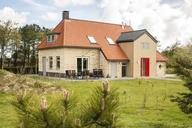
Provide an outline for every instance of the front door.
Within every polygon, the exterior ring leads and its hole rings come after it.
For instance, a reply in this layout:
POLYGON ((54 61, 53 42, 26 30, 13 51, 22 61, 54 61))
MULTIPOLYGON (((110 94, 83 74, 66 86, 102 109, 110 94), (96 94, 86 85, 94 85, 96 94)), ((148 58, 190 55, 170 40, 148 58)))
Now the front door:
POLYGON ((148 58, 141 58, 141 76, 149 76, 150 66, 150 59, 148 58))
POLYGON ((79 58, 81 57, 77 58, 77 71, 78 73, 82 73, 82 71, 88 70, 88 58, 87 57, 79 58))
POLYGON ((117 77, 117 63, 115 62, 111 62, 111 77, 113 78, 117 77))
POLYGON ((42 57, 42 64, 43 76, 46 76, 46 57, 42 57))

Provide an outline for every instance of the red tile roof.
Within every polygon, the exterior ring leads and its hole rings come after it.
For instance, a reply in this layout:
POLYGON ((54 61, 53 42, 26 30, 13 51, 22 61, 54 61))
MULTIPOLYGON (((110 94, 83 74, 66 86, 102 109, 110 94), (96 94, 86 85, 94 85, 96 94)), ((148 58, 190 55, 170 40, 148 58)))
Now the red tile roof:
POLYGON ((70 19, 68 20, 64 20, 59 23, 52 32, 59 32, 60 34, 56 41, 53 43, 47 43, 47 39, 44 39, 38 47, 38 49, 42 49, 47 48, 67 46, 72 47, 81 47, 96 48, 100 48, 104 54, 105 58, 109 60, 128 60, 127 56, 126 55, 119 46, 118 44, 112 45, 111 45, 107 42, 106 37, 110 37, 115 41, 120 36, 121 32, 130 31, 134 30, 129 26, 125 26, 123 30, 122 25, 118 24, 105 23, 101 22, 90 21, 84 20, 70 19), (88 39, 87 37, 88 35, 93 36, 94 36, 97 42, 96 44, 91 44, 88 39))
MULTIPOLYGON (((107 60, 128 60, 128 58, 118 44, 114 44, 114 45, 108 43, 108 42, 105 37, 110 37, 115 41, 117 40, 121 33, 121 32, 125 32, 132 31, 134 30, 129 26, 124 26, 126 27, 122 28, 122 25, 118 24, 107 23, 101 22, 73 19, 65 19, 60 22, 52 31, 53 32, 60 33, 57 39, 52 43, 48 43, 46 38, 38 45, 38 49, 42 49, 58 47, 74 47, 95 48, 100 48, 107 60), (96 44, 91 44, 87 38, 88 34, 90 36, 94 36, 97 42, 96 44)), ((161 57, 160 53, 156 53, 158 54, 157 56, 158 60, 162 60, 164 58, 162 57, 161 57)))
POLYGON ((169 59, 164 56, 158 51, 156 51, 156 61, 167 61, 169 59))

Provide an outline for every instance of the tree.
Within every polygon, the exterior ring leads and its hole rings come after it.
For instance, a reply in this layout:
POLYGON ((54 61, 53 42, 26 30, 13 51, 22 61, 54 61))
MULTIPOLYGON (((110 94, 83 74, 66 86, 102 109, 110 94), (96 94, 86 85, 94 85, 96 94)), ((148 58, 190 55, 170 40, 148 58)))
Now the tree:
POLYGON ((117 89, 113 88, 110 89, 110 87, 108 81, 104 81, 102 87, 97 87, 95 88, 93 93, 91 96, 89 101, 86 102, 88 103, 84 105, 82 109, 82 114, 81 116, 83 127, 93 126, 96 127, 102 127, 109 128, 116 127, 117 115, 117 110, 119 106, 119 102, 117 89))
POLYGON ((26 66, 37 67, 37 46, 38 44, 46 34, 46 33, 50 31, 50 30, 44 27, 42 29, 39 25, 35 24, 30 24, 32 25, 26 25, 21 28, 20 27, 20 32, 22 41, 23 57, 23 69, 24 71, 26 66))
POLYGON ((5 53, 11 41, 14 40, 14 32, 13 32, 15 28, 14 29, 14 25, 11 21, 8 21, 4 22, 0 22, 0 49, 1 51, 0 60, 1 58, 0 63, 1 69, 3 69, 4 65, 4 63, 5 53))
POLYGON ((163 55, 167 57, 169 61, 166 61, 167 70, 170 70, 172 74, 173 73, 176 73, 175 68, 176 70, 175 66, 176 68, 176 58, 175 60, 176 56, 176 51, 177 53, 178 49, 180 49, 180 43, 177 42, 175 43, 171 46, 166 48, 162 53, 163 55))
POLYGON ((13 36, 14 37, 11 45, 12 56, 13 60, 13 66, 16 67, 17 67, 18 60, 17 62, 18 58, 18 57, 22 57, 20 56, 19 55, 19 47, 20 49, 21 40, 21 36, 18 29, 16 29, 12 32, 14 33, 13 36))
POLYGON ((179 93, 179 96, 173 96, 172 99, 173 102, 177 102, 182 111, 188 114, 192 114, 192 44, 188 44, 187 46, 181 47, 179 49, 178 48, 174 54, 174 58, 176 62, 175 69, 176 73, 182 77, 186 82, 185 86, 191 91, 188 93, 179 93))
POLYGON ((10 69, 9 68, 13 71, 17 68, 21 68, 22 67, 21 73, 25 73, 26 66, 30 67, 27 69, 32 69, 34 70, 28 70, 27 73, 31 72, 32 73, 37 73, 38 61, 37 46, 39 43, 46 35, 51 30, 44 27, 40 27, 39 25, 35 24, 26 25, 19 28, 16 24, 11 22, 12 21, 0 21, 0 66, 2 70, 5 66, 5 64, 8 64, 8 66, 15 66, 13 67, 6 67, 6 69, 10 69), (9 61, 9 63, 5 63, 5 59, 9 61))

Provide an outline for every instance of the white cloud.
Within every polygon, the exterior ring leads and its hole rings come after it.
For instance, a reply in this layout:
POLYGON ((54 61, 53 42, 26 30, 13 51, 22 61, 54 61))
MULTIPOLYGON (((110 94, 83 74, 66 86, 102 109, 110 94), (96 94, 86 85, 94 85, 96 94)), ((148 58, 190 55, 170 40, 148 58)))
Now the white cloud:
POLYGON ((13 9, 9 7, 5 7, 2 9, 0 9, 0 20, 7 21, 9 20, 16 23, 21 24, 25 24, 27 20, 27 15, 30 13, 24 12, 17 12, 13 9))
POLYGON ((49 22, 54 21, 58 21, 61 16, 57 13, 53 12, 47 12, 46 14, 41 16, 42 19, 46 21, 51 21, 49 22))
POLYGON ((94 3, 94 0, 53 0, 53 1, 56 6, 61 7, 69 5, 88 5, 94 3))
POLYGON ((125 21, 129 24, 131 20, 131 26, 135 29, 140 29, 145 28, 149 30, 155 37, 157 37, 161 44, 163 49, 164 48, 178 40, 182 42, 188 42, 191 37, 192 39, 192 30, 191 32, 192 24, 192 1, 190 0, 186 0, 179 6, 173 6, 169 3, 164 2, 163 5, 161 1, 162 0, 102 0, 99 7, 103 9, 103 13, 101 19, 103 20, 115 22, 120 23, 123 21, 125 21))
POLYGON ((50 10, 56 9, 53 7, 55 6, 50 6, 46 5, 46 2, 42 3, 44 4, 39 3, 39 0, 37 3, 37 0, 21 0, 24 2, 32 6, 34 6, 32 7, 36 9, 35 10, 45 11, 50 10))

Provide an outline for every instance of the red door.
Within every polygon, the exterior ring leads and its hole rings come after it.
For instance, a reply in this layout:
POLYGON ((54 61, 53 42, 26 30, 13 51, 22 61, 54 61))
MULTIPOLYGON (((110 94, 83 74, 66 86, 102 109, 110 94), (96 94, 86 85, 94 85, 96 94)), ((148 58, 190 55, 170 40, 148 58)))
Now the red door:
POLYGON ((141 73, 140 72, 141 76, 149 76, 150 68, 150 59, 148 58, 141 58, 141 71, 140 69, 141 73))
POLYGON ((149 76, 150 66, 149 58, 145 58, 145 64, 146 62, 145 66, 146 64, 145 71, 145 76, 149 76))

